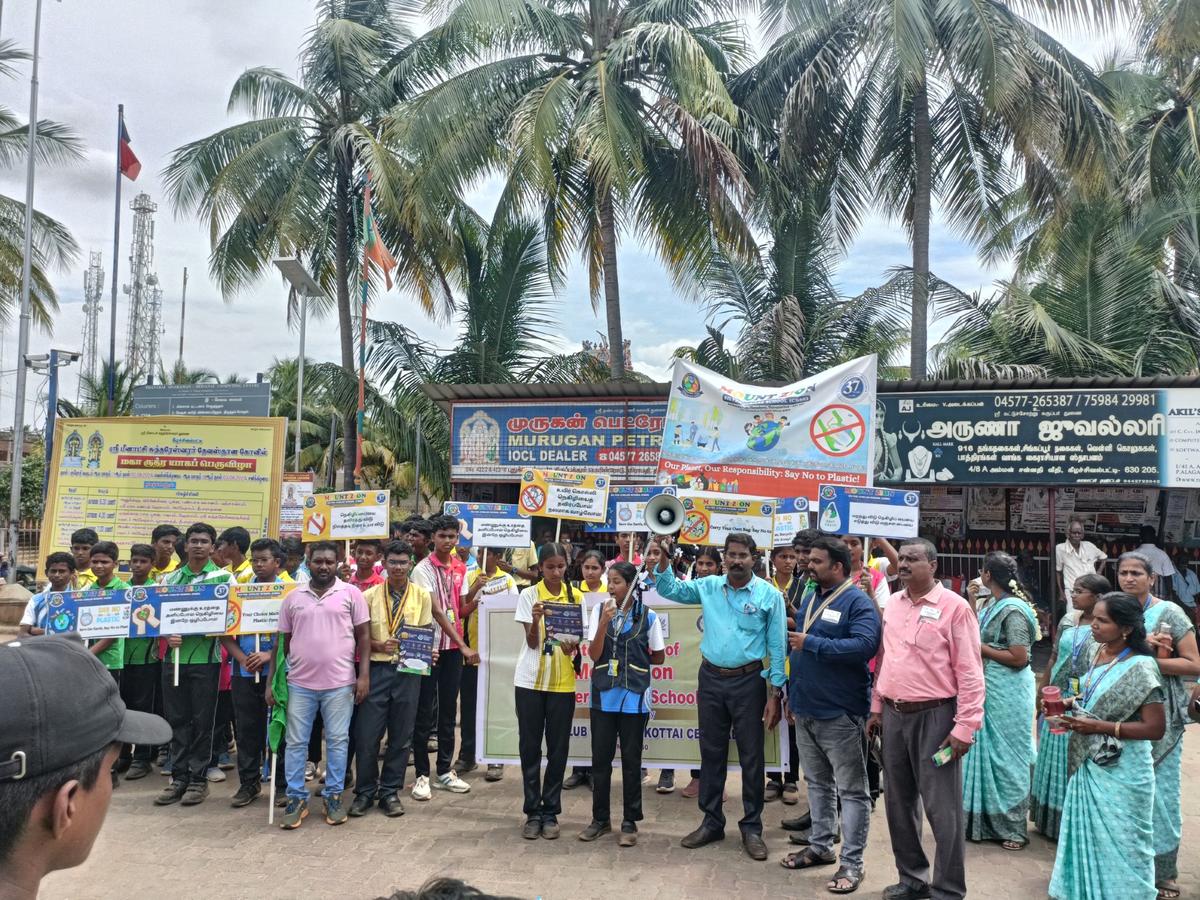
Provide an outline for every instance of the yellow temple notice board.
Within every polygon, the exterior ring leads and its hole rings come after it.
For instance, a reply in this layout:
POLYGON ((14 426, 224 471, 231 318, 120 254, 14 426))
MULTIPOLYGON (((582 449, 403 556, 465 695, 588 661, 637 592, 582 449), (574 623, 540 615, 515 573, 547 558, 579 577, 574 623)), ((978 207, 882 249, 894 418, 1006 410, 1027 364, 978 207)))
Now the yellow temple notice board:
POLYGON ((61 418, 56 421, 47 505, 41 536, 41 560, 51 551, 70 549, 70 533, 85 526, 94 529, 101 540, 116 541, 124 557, 132 543, 148 543, 154 526, 169 522, 183 530, 195 522, 208 522, 218 531, 236 525, 244 526, 254 538, 277 533, 286 420, 281 418, 167 416, 161 417, 61 418))

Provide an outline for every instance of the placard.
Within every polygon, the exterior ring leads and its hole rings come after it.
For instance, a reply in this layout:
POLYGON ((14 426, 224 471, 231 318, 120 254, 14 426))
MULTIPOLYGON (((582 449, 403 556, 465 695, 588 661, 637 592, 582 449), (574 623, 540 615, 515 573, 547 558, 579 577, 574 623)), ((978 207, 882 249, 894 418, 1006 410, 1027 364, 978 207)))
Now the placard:
POLYGON ((918 536, 920 524, 920 493, 915 490, 894 490, 823 485, 820 490, 820 502, 817 527, 824 533, 893 538, 909 538, 918 536))
POLYGON ((396 669, 401 673, 426 676, 431 672, 435 630, 433 626, 416 626, 404 624, 396 635, 399 646, 396 652, 396 669))
POLYGON ((711 546, 724 546, 727 535, 736 532, 748 533, 760 548, 771 547, 774 536, 774 514, 776 503, 774 499, 749 497, 709 492, 682 491, 678 494, 685 508, 684 524, 678 536, 679 544, 711 546))
POLYGON ((302 541, 309 542, 328 540, 383 539, 389 538, 390 490, 372 490, 314 494, 306 499, 304 507, 302 541))
POLYGON ((314 475, 308 471, 301 473, 284 473, 282 477, 281 502, 279 521, 279 539, 291 538, 300 539, 303 532, 303 511, 305 502, 314 492, 314 475))
POLYGON ((227 602, 226 624, 225 633, 230 635, 274 633, 278 631, 278 620, 284 597, 298 585, 294 582, 269 582, 263 583, 252 582, 244 584, 234 585, 227 602))
POLYGON ((549 470, 526 469, 522 472, 518 505, 520 514, 524 516, 543 516, 567 520, 603 522, 607 511, 609 480, 607 476, 576 472, 549 470))
POLYGON ((131 605, 131 621, 129 637, 155 637, 173 635, 219 635, 225 633, 228 601, 231 585, 223 583, 199 583, 186 585, 159 585, 134 587, 127 590, 128 599, 131 605))
POLYGON ((872 477, 877 359, 872 355, 856 359, 807 379, 778 388, 739 384, 716 372, 679 358, 674 361, 670 394, 659 459, 658 482, 686 489, 756 496, 804 497, 815 501, 820 484, 869 485, 872 477))
POLYGON ((584 532, 601 533, 644 531, 644 509, 647 501, 660 494, 676 495, 676 488, 672 486, 638 485, 611 485, 609 493, 607 515, 603 523, 585 523, 584 532))
POLYGON ((809 527, 808 500, 804 498, 787 498, 776 500, 772 547, 790 545, 796 534, 809 527))
POLYGON ((479 547, 491 549, 526 548, 531 544, 531 519, 521 515, 516 504, 479 503, 444 501, 443 512, 447 515, 455 517, 459 523, 459 547, 479 547))
POLYGON ((547 638, 555 640, 582 640, 584 633, 585 608, 583 603, 564 603, 544 602, 543 607, 543 621, 547 638))
POLYGON ((47 599, 47 631, 51 633, 62 633, 77 632, 85 639, 123 638, 129 635, 130 629, 131 607, 124 589, 112 590, 87 590, 50 593, 47 599))

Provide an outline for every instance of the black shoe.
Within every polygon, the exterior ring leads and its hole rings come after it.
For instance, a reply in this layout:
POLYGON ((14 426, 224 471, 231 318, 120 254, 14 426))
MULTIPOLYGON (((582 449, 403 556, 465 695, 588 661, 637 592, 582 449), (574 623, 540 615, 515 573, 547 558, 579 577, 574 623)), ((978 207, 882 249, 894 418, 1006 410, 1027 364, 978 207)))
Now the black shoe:
POLYGON ((928 884, 920 887, 914 887, 903 883, 899 883, 885 888, 882 894, 883 900, 925 900, 932 896, 928 884))
POLYGON ((675 789, 674 776, 674 770, 662 770, 656 788, 656 792, 660 794, 668 794, 673 793, 675 789))
POLYGON ((374 804, 374 798, 365 794, 358 794, 355 797, 349 809, 348 816, 355 817, 362 817, 371 809, 374 804))
POLYGON ((749 833, 743 835, 743 847, 746 853, 753 859, 757 861, 765 861, 768 857, 768 850, 760 834, 749 833))
POLYGON ((682 847, 689 849, 694 849, 699 848, 714 842, 723 840, 725 836, 723 832, 702 825, 691 833, 685 836, 680 842, 682 847))
POLYGON ((386 816, 391 817, 398 817, 404 815, 405 811, 400 797, 398 793, 393 793, 380 798, 379 802, 379 806, 386 816))
POLYGON ((242 784, 231 800, 231 807, 236 808, 242 808, 251 804, 261 793, 261 787, 256 784, 242 784))
POLYGON ((452 769, 459 775, 461 775, 475 770, 479 767, 476 762, 459 757, 452 765, 452 769))
POLYGON ((542 820, 541 837, 548 840, 556 840, 560 835, 560 827, 555 817, 547 817, 542 820))
POLYGON ((600 822, 593 820, 578 836, 579 841, 589 842, 593 841, 604 835, 611 833, 612 829, 610 822, 600 822))
POLYGON ((124 774, 128 771, 132 764, 132 757, 119 757, 115 765, 115 771, 119 774, 124 774))
POLYGON ((808 831, 812 825, 811 811, 807 811, 799 816, 782 820, 781 827, 787 831, 808 831))
POLYGON ((529 840, 536 840, 540 838, 542 830, 542 823, 540 818, 530 818, 524 824, 522 831, 522 838, 529 840))
POLYGON ((187 789, 187 782, 172 781, 153 801, 155 806, 164 806, 171 805, 180 801, 187 789))
POLYGON ((181 801, 181 805, 188 806, 198 805, 206 800, 209 795, 209 788, 207 780, 202 780, 189 783, 181 801))
POLYGON ((573 772, 563 781, 563 789, 568 790, 574 789, 590 781, 588 773, 584 772, 573 772))
POLYGON ((150 763, 143 760, 134 760, 125 774, 125 780, 135 780, 143 778, 151 774, 152 770, 150 763))
POLYGON ((166 765, 168 758, 168 748, 164 745, 158 752, 155 759, 155 765, 161 768, 166 765))

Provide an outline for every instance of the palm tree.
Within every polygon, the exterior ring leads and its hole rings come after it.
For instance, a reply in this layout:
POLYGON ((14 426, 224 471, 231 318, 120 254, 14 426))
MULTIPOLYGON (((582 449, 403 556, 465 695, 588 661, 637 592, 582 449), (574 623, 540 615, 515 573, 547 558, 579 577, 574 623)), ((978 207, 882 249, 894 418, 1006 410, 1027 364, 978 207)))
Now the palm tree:
MULTIPOLYGON (((249 118, 176 150, 164 176, 168 194, 177 211, 197 214, 208 226, 211 244, 210 271, 227 297, 257 281, 277 256, 301 254, 319 282, 335 300, 341 343, 341 364, 349 374, 356 370, 352 297, 358 284, 358 268, 352 263, 362 239, 360 216, 367 175, 373 181, 376 221, 384 241, 397 255, 400 285, 415 292, 428 312, 451 302, 443 271, 446 255, 444 221, 452 200, 433 196, 402 155, 378 139, 381 117, 406 93, 412 38, 400 21, 401 11, 387 0, 326 0, 301 52, 300 76, 293 80, 277 70, 261 67, 244 71, 230 91, 229 111, 249 118)), ((356 425, 353 402, 344 408, 346 439, 353 445, 356 425)), ((353 454, 344 462, 347 484, 353 484, 353 454)))
MULTIPOLYGON (((30 285, 31 314, 39 326, 48 331, 52 329, 52 314, 58 310, 57 297, 46 272, 51 268, 66 269, 79 255, 78 245, 66 227, 55 219, 35 210, 33 220, 33 254, 30 285)), ((0 194, 0 325, 8 322, 18 307, 23 273, 25 204, 15 199, 0 194)), ((59 164, 76 162, 84 158, 82 142, 68 127, 48 120, 39 120, 37 126, 37 163, 59 164)), ((0 170, 6 171, 26 162, 29 130, 8 107, 0 106, 0 170)), ((16 73, 15 64, 31 58, 11 41, 0 41, 0 77, 13 77, 16 73)))
POLYGON ((165 385, 185 385, 215 383, 220 383, 222 378, 210 369, 202 368, 189 369, 184 363, 182 359, 177 359, 172 368, 168 370, 160 365, 158 377, 159 383, 165 385))
POLYGON ((58 414, 67 417, 112 417, 133 415, 133 389, 144 380, 140 371, 127 368, 122 362, 117 361, 112 368, 114 389, 113 402, 109 403, 108 392, 110 365, 106 359, 101 363, 100 370, 94 375, 82 375, 79 384, 79 403, 74 404, 62 399, 58 400, 58 414))
MULTIPOLYGON (((767 0, 764 21, 774 41, 759 63, 735 80, 731 91, 753 121, 778 132, 783 166, 800 172, 817 168, 829 174, 835 232, 846 243, 862 218, 875 204, 904 223, 912 243, 911 316, 911 375, 925 377, 929 289, 929 236, 934 198, 955 228, 973 240, 980 241, 1020 174, 1032 203, 1047 203, 1047 194, 1069 171, 1100 180, 1116 139, 1114 125, 1102 108, 1104 85, 1058 43, 997 0, 936 3, 915 0, 767 0)), ((1096 4, 1094 15, 1107 16, 1116 2, 1096 4)), ((1082 10, 1074 1, 1059 10, 1060 17, 1082 10)))
POLYGON ((866 354, 876 353, 885 367, 903 344, 905 323, 894 305, 882 304, 867 296, 844 300, 834 288, 827 211, 822 204, 797 198, 795 202, 780 204, 769 214, 773 240, 754 258, 745 262, 718 253, 699 285, 707 301, 709 335, 695 347, 683 347, 675 354, 733 378, 752 383, 791 383, 866 354), (736 328, 736 348, 726 346, 725 330, 736 328))
POLYGON ((523 0, 459 0, 450 6, 442 23, 421 39, 431 61, 446 55, 451 61, 438 67, 444 78, 413 103, 402 105, 392 119, 390 133, 421 157, 424 176, 455 195, 482 172, 501 171, 508 176, 501 210, 536 210, 556 278, 570 253, 578 251, 586 262, 594 307, 603 291, 612 378, 625 377, 617 253, 619 232, 648 238, 671 273, 681 278, 704 267, 713 236, 745 252, 753 243, 737 205, 747 186, 733 150, 737 114, 723 81, 746 53, 740 24, 716 21, 725 6, 716 0, 687 4, 624 0, 599 3, 570 0, 548 4, 523 0))

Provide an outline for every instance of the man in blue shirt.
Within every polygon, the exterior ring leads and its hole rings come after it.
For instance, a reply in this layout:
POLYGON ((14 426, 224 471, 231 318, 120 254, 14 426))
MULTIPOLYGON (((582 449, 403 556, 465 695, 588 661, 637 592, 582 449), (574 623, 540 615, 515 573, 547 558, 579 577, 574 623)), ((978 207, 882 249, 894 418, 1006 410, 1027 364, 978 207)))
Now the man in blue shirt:
POLYGON ((818 588, 802 597, 795 613, 795 631, 789 634, 790 656, 789 707, 795 719, 794 732, 807 787, 812 823, 808 849, 787 856, 782 865, 794 869, 832 864, 840 797, 844 832, 840 867, 826 887, 841 894, 856 890, 864 875, 863 858, 871 811, 863 739, 865 721, 870 712, 871 676, 868 666, 877 653, 881 637, 881 623, 874 602, 849 578, 852 566, 849 546, 837 538, 822 536, 812 541, 807 572, 818 588))
POLYGON ((763 724, 773 729, 780 720, 780 690, 785 683, 786 613, 782 596, 772 584, 752 575, 757 544, 749 534, 733 533, 727 537, 724 550, 726 574, 709 576, 685 582, 675 579, 670 537, 658 537, 664 568, 653 573, 659 595, 680 603, 701 605, 703 613, 702 662, 698 676, 698 711, 701 763, 699 805, 704 814, 703 824, 680 842, 685 848, 694 849, 724 838, 725 817, 722 808, 728 758, 729 735, 733 731, 742 770, 744 815, 739 823, 745 851, 756 861, 768 858, 761 823, 765 784, 763 724), (769 668, 762 667, 765 658, 769 658, 769 668))

